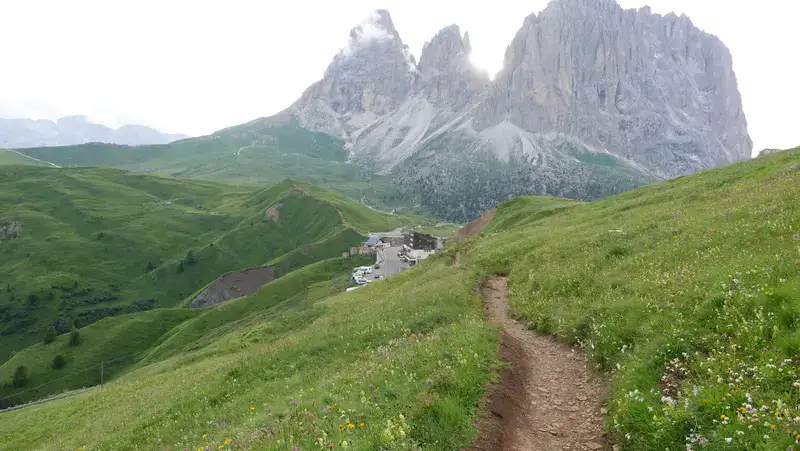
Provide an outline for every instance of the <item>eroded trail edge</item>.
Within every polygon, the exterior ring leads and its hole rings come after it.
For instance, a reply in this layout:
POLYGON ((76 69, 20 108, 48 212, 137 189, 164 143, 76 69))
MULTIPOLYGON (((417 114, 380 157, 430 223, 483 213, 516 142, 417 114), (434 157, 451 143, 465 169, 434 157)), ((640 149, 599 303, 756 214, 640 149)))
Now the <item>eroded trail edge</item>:
POLYGON ((601 411, 603 384, 591 374, 583 354, 557 342, 552 337, 540 335, 528 330, 511 317, 508 310, 508 291, 506 278, 491 278, 483 281, 480 286, 486 309, 492 321, 502 326, 500 350, 502 358, 511 364, 501 370, 499 383, 491 386, 484 399, 479 420, 480 434, 473 449, 477 451, 502 450, 506 451, 539 450, 611 450, 610 446, 603 434, 603 422, 601 411))

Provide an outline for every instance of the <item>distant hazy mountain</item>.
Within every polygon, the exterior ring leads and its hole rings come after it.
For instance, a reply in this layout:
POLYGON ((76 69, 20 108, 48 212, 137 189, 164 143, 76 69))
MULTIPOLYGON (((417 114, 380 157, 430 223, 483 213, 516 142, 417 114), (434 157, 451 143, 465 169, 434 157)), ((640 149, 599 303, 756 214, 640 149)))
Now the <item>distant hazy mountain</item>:
POLYGON ((17 118, 11 119, 0 118, 0 148, 25 148, 58 146, 82 144, 92 142, 97 142, 128 145, 165 144, 189 137, 185 135, 163 133, 149 127, 138 125, 125 125, 115 130, 104 125, 89 122, 87 116, 67 116, 56 121, 24 119, 17 118))

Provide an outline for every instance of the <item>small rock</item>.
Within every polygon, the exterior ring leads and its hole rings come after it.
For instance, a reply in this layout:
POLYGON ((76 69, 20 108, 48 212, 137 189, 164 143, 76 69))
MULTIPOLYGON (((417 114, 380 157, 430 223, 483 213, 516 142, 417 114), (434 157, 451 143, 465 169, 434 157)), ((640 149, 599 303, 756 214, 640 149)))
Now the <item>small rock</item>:
POLYGON ((584 395, 578 395, 577 398, 580 401, 586 401, 588 398, 584 395))
POLYGON ((606 408, 601 408, 600 411, 601 415, 606 415, 608 413, 608 409, 606 408))
POLYGON ((598 450, 603 448, 604 447, 600 444, 596 442, 589 442, 585 445, 591 450, 598 450))
POLYGON ((546 389, 541 387, 540 386, 537 390, 542 393, 548 393, 550 392, 546 389))

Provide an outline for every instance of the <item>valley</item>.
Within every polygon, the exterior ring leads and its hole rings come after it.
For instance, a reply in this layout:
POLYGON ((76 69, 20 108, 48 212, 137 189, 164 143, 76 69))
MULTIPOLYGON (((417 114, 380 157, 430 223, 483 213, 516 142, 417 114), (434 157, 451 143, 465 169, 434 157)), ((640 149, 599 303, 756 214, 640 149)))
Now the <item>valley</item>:
MULTIPOLYGON (((260 189, 139 175, 113 169, 91 168, 61 170, 28 166, 5 166, 1 168, 0 267, 4 276, 0 300, 2 312, 0 340, 3 362, 27 346, 41 341, 50 325, 65 339, 73 326, 82 329, 106 318, 143 311, 152 311, 151 320, 118 323, 106 321, 100 329, 103 334, 113 334, 106 327, 136 330, 138 326, 163 333, 173 319, 186 319, 192 312, 163 313, 163 309, 174 307, 224 273, 262 265, 272 271, 272 280, 314 263, 338 257, 362 242, 367 231, 429 224, 425 218, 380 213, 322 188, 288 179, 267 189, 260 189), (280 213, 269 215, 270 208, 280 213)), ((114 345, 108 351, 92 350, 87 356, 94 362, 127 354, 125 346, 114 345)), ((41 363, 30 367, 30 380, 43 382, 52 378, 50 366, 41 363)), ((0 389, 4 397, 18 391, 15 386, 0 389)), ((28 393, 24 399, 33 399, 45 393, 28 393)))
MULTIPOLYGON (((196 448, 223 446, 237 449, 329 446, 368 449, 375 446, 404 449, 422 445, 440 449, 467 448, 475 437, 476 407, 499 366, 497 329, 485 316, 476 288, 483 276, 508 276, 509 309, 522 324, 585 352, 590 367, 611 381, 604 407, 610 440, 635 450, 705 441, 720 444, 733 435, 740 449, 782 449, 794 443, 793 419, 800 394, 791 386, 800 374, 793 359, 793 311, 798 294, 798 215, 795 199, 800 173, 800 148, 654 185, 591 203, 552 198, 523 197, 503 203, 489 220, 443 252, 398 275, 351 293, 342 293, 352 262, 322 261, 288 273, 253 294, 203 310, 185 310, 185 318, 171 316, 182 309, 163 309, 106 319, 84 328, 88 347, 92 328, 111 327, 113 322, 170 312, 150 343, 140 342, 146 357, 124 374, 98 390, 1 414, 4 449, 57 449, 77 446, 158 449, 162 446, 196 448), (750 398, 766 405, 781 405, 776 411, 751 413, 746 406, 750 398), (743 420, 725 424, 713 420, 721 415, 734 418, 744 408, 743 420), (36 433, 24 432, 23 424, 35 424, 36 433), (79 426, 68 426, 59 419, 72 418, 79 426)), ((5 375, 15 362, 46 361, 57 349, 38 343, 2 366, 5 375)), ((61 336, 54 345, 66 346, 61 336)))

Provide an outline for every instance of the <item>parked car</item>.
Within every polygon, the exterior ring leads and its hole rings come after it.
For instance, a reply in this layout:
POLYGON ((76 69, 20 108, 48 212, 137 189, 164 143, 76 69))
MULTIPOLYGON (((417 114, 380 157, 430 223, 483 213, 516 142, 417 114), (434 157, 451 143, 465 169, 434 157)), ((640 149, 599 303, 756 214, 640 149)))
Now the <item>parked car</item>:
POLYGON ((378 274, 375 274, 374 277, 375 279, 379 279, 382 277, 378 274))

